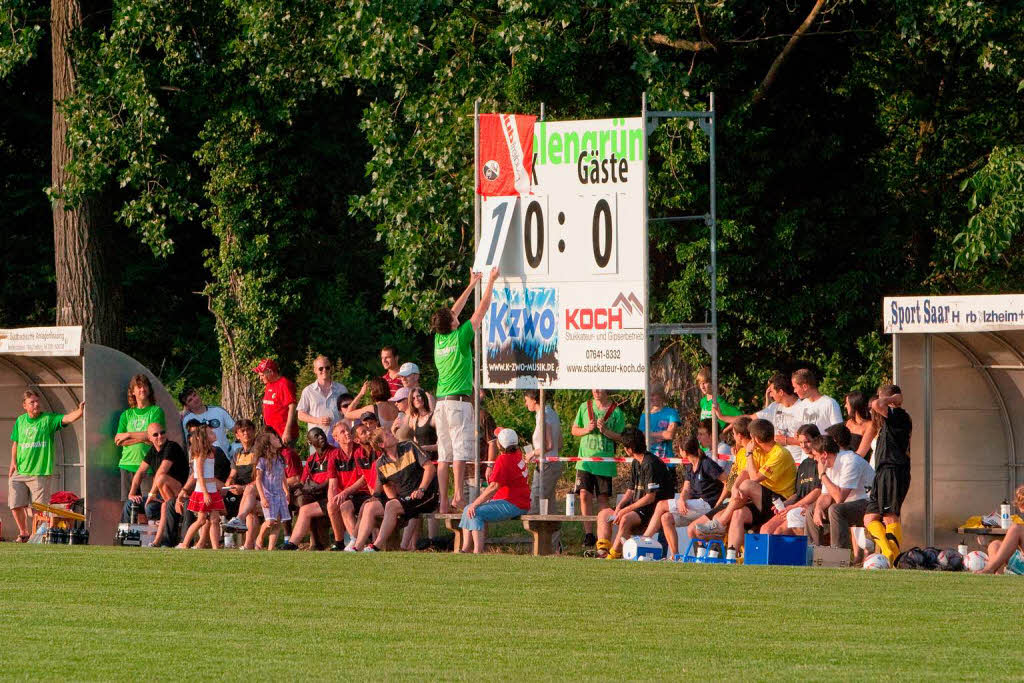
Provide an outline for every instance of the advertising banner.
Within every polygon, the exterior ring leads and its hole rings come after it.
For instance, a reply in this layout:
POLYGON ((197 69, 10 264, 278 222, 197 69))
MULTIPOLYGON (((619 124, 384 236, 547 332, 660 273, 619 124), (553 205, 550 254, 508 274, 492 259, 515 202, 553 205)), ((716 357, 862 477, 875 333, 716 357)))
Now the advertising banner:
POLYGON ((41 356, 76 356, 81 355, 81 348, 82 330, 81 326, 66 326, 62 327, 46 327, 7 329, 0 329, 0 354, 7 354, 41 356))
POLYGON ((884 333, 944 333, 994 331, 1017 329, 1024 329, 1024 294, 1006 294, 1000 295, 946 296, 916 296, 886 297, 883 302, 884 333))
POLYGON ((647 362, 646 319, 645 207, 646 145, 641 118, 535 123, 533 145, 533 182, 530 194, 518 197, 516 210, 502 209, 504 198, 493 198, 483 205, 481 236, 507 234, 498 265, 501 272, 483 327, 483 378, 485 388, 570 388, 643 389, 647 362))

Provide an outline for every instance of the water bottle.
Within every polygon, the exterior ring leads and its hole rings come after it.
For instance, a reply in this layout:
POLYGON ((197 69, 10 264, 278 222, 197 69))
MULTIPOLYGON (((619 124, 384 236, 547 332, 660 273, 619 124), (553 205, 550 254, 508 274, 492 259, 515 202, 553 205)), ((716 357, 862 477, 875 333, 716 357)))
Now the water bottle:
POLYGON ((1005 499, 1000 506, 1000 527, 1003 529, 1009 529, 1011 524, 1010 521, 1011 507, 1005 499))
POLYGON ((957 551, 960 555, 965 556, 968 554, 968 546, 966 543, 965 539, 962 539, 960 543, 957 547, 957 551))
POLYGON ((707 553, 708 551, 706 546, 702 543, 697 543, 697 557, 702 559, 707 557, 707 553))
POLYGON ((707 554, 708 559, 717 559, 720 557, 720 553, 716 545, 712 545, 707 554))
POLYGON ((576 509, 576 497, 574 493, 569 493, 566 495, 565 514, 568 516, 573 516, 577 514, 576 509))
POLYGON ((234 534, 230 532, 225 532, 223 536, 223 548, 230 549, 235 547, 235 543, 234 534))
POLYGON ((737 558, 737 552, 735 547, 729 547, 726 552, 726 559, 730 561, 735 561, 737 558))

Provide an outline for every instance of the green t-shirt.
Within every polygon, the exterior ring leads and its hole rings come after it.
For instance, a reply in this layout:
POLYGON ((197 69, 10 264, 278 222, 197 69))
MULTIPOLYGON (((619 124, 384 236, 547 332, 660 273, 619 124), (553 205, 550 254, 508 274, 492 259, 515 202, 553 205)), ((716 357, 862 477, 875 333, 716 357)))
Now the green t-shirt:
MULTIPOLYGON (((158 423, 166 427, 165 415, 162 409, 156 404, 145 408, 129 408, 120 415, 116 433, 133 432, 144 432, 151 423, 158 423)), ((148 442, 145 442, 123 447, 118 467, 131 472, 136 472, 151 446, 148 442)))
MULTIPOLYGON (((578 457, 615 457, 615 442, 596 430, 580 438, 578 457)), ((577 462, 577 470, 587 471, 595 475, 614 477, 617 473, 617 463, 585 462, 577 462)), ((612 431, 620 433, 625 429, 625 418, 621 409, 615 409, 606 422, 606 427, 612 431)), ((585 427, 589 425, 590 419, 588 408, 588 402, 584 402, 578 409, 574 424, 579 427, 585 427)), ((593 405, 594 421, 600 420, 606 412, 598 408, 595 402, 593 405)))
POLYGON ((474 333, 471 322, 467 320, 454 331, 445 335, 435 334, 434 345, 434 361, 439 376, 435 395, 439 397, 451 395, 472 395, 473 387, 473 367, 472 348, 474 333))
POLYGON ((55 413, 42 413, 33 419, 26 413, 16 418, 11 435, 11 441, 17 443, 16 465, 18 474, 29 476, 48 476, 53 473, 54 457, 53 434, 61 428, 64 415, 55 413))
MULTIPOLYGON (((718 405, 721 413, 726 416, 742 416, 743 412, 730 404, 720 397, 718 399, 718 405)), ((706 397, 701 397, 700 406, 700 420, 712 418, 714 414, 712 408, 712 400, 706 397)), ((719 419, 719 424, 720 428, 724 428, 727 423, 719 419)))

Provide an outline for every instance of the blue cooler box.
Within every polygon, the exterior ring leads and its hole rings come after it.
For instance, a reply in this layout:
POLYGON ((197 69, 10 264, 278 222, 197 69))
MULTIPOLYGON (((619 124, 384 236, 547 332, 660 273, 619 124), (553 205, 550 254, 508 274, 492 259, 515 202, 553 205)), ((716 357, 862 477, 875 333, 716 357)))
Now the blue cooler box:
POLYGON ((774 565, 807 566, 807 536, 781 536, 762 534, 745 534, 743 561, 745 565, 774 565))

